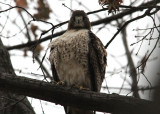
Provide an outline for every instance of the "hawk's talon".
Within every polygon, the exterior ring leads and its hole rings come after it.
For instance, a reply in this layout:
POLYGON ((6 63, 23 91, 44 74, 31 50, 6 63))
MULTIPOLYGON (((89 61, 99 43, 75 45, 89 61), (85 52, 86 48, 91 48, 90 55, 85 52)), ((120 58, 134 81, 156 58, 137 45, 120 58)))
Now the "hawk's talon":
POLYGON ((82 86, 77 85, 73 84, 71 87, 82 90, 91 90, 89 88, 85 88, 82 86))
POLYGON ((85 88, 81 86, 80 85, 80 90, 89 90, 87 91, 91 90, 89 88, 85 88))
POLYGON ((63 81, 59 81, 59 83, 58 81, 56 85, 65 85, 65 82, 63 81))
POLYGON ((65 85, 65 82, 64 81, 60 81, 58 82, 54 80, 51 80, 51 84, 60 85, 65 85))

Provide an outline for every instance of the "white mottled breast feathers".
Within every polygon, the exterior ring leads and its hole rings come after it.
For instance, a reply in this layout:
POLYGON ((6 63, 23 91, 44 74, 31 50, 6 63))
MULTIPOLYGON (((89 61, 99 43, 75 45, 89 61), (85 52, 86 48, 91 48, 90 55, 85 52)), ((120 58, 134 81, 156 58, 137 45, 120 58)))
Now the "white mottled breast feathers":
POLYGON ((53 62, 57 71, 58 77, 59 75, 60 80, 66 81, 66 82, 68 85, 77 84, 77 85, 85 87, 90 88, 90 80, 88 64, 88 51, 89 53, 88 44, 90 39, 89 38, 88 30, 86 29, 83 29, 79 30, 69 30, 67 31, 62 35, 58 38, 52 41, 49 45, 50 48, 54 48, 53 49, 51 52, 49 59, 52 64, 53 62))

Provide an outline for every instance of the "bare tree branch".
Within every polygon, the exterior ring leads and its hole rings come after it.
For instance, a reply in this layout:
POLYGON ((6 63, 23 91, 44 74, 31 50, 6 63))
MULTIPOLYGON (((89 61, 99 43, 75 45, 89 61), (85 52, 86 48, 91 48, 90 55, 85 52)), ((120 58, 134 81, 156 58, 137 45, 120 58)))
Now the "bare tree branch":
MULTIPOLYGON (((151 5, 155 3, 155 1, 152 1, 145 3, 137 7, 126 7, 131 9, 127 10, 122 11, 124 12, 119 13, 119 14, 104 18, 105 19, 102 19, 92 22, 91 25, 94 26, 101 24, 107 24, 115 20, 120 19, 129 14, 135 13, 135 12, 139 11, 143 11, 145 9, 149 9, 147 8, 150 4, 151 5)), ((34 45, 38 42, 39 43, 43 42, 56 37, 63 34, 66 31, 62 31, 57 33, 56 33, 52 35, 50 35, 39 40, 32 41, 24 44, 14 45, 16 46, 5 47, 8 49, 6 50, 19 49, 29 47, 34 45)), ((141 17, 137 17, 136 19, 127 21, 122 28, 120 28, 106 45, 105 47, 107 48, 108 46, 114 39, 125 26, 129 24, 129 23, 141 18, 145 17, 147 15, 145 15, 141 17)), ((67 23, 69 21, 64 21, 66 22, 63 22, 54 26, 52 25, 53 27, 51 29, 47 30, 47 32, 53 29, 63 25, 67 23)), ((87 15, 96 13, 107 10, 107 8, 103 8, 105 9, 102 9, 86 13, 89 14, 87 15)), ((154 7, 160 10, 160 7, 155 5, 154 5, 151 7, 148 8, 154 8, 154 7)), ((157 1, 157 3, 160 3, 160 1, 157 1)), ((33 20, 35 20, 34 17, 33 20)), ((122 6, 125 7, 127 6, 122 6)))
POLYGON ((138 16, 130 20, 127 21, 123 24, 124 25, 120 27, 111 39, 105 46, 106 49, 110 44, 116 37, 121 31, 122 30, 130 23, 136 20, 143 18, 147 16, 149 16, 159 11, 159 9, 151 13, 150 14, 151 9, 147 10, 143 15, 139 16, 138 16))

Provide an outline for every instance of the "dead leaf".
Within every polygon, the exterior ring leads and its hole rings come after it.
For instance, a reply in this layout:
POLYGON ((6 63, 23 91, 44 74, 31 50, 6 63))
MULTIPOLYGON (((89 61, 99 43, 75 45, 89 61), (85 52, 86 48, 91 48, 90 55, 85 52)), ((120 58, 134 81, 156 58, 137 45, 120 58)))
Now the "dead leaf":
POLYGON ((28 56, 27 51, 25 48, 23 56, 26 57, 28 56))
MULTIPOLYGON (((15 0, 16 6, 22 7, 23 8, 27 8, 28 5, 26 0, 15 0)), ((20 12, 23 10, 19 8, 17 9, 19 13, 20 12)))
POLYGON ((37 52, 35 53, 40 53, 43 49, 43 48, 39 43, 36 47, 35 51, 37 52))
POLYGON ((108 6, 108 12, 111 13, 112 11, 113 9, 116 14, 116 11, 119 11, 119 8, 120 4, 124 1, 120 0, 99 0, 99 4, 103 6, 106 5, 108 6))
POLYGON ((36 40, 37 37, 36 30, 37 32, 38 26, 36 26, 32 24, 31 26, 31 30, 36 40))
POLYGON ((48 4, 46 0, 38 0, 38 4, 37 2, 38 6, 39 7, 35 8, 38 12, 37 14, 34 14, 34 18, 35 17, 38 19, 48 19, 49 17, 49 15, 51 11, 51 9, 50 9, 48 4))

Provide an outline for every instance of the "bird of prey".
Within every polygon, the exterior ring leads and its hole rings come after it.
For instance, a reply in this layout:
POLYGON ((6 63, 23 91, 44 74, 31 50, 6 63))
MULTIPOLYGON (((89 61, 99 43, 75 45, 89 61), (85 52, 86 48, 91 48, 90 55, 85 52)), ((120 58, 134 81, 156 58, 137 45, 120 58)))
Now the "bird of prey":
MULTIPOLYGON (((84 11, 80 10, 75 10, 73 12, 69 22, 67 31, 62 35, 56 39, 51 42, 47 48, 51 48, 49 59, 50 62, 54 81, 58 82, 60 81, 64 81, 68 87, 69 86, 75 85, 80 87, 87 88, 92 91, 99 92, 100 92, 101 86, 105 75, 105 71, 107 63, 107 53, 104 47, 104 46, 100 40, 91 30, 91 25, 89 19, 87 15, 84 11)), ((73 107, 68 107, 65 108, 65 110, 66 114, 91 114, 95 113, 93 111, 85 110, 73 107)))

